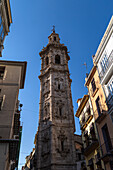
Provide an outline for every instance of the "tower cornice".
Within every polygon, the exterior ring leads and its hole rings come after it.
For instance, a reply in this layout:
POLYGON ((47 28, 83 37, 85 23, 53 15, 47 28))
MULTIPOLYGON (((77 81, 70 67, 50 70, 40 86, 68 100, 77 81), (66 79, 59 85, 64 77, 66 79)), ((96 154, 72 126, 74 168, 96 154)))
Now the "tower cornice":
POLYGON ((53 72, 57 72, 66 73, 67 72, 69 76, 69 70, 64 69, 66 70, 60 70, 53 68, 48 68, 48 70, 42 74, 41 74, 37 77, 40 79, 47 74, 49 73, 47 72, 55 71, 53 72))
POLYGON ((43 55, 49 51, 51 47, 53 48, 65 50, 66 54, 67 61, 68 60, 70 60, 70 56, 69 56, 67 51, 68 51, 66 46, 63 45, 65 44, 47 44, 47 46, 43 48, 41 52, 39 54, 42 59, 42 55, 43 55))

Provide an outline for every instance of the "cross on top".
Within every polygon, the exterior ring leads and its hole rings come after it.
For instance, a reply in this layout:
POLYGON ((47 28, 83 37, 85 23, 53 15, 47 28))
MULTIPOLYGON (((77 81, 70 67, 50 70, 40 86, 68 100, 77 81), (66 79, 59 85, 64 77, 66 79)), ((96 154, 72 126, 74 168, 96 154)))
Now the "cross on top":
POLYGON ((55 32, 55 26, 53 24, 53 28, 52 31, 55 32))

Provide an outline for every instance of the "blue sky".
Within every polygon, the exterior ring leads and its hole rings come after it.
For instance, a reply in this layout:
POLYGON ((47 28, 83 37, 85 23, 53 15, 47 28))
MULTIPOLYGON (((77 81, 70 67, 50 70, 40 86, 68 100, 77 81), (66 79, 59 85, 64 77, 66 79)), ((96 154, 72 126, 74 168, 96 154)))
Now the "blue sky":
MULTIPOLYGON (((28 61, 27 68, 25 84, 25 88, 20 91, 19 99, 23 105, 23 110, 21 114, 21 120, 23 123, 23 130, 21 148, 20 153, 19 170, 20 170, 22 165, 24 165, 25 161, 25 157, 31 152, 34 145, 34 138, 37 130, 38 124, 39 103, 40 91, 40 83, 38 77, 40 73, 40 67, 41 63, 39 53, 43 47, 47 45, 48 41, 48 37, 51 33, 52 26, 55 25, 56 27, 56 31, 59 35, 62 43, 64 43, 68 48, 69 54, 71 59, 69 62, 69 67, 71 75, 72 81, 72 94, 74 109, 74 113, 76 113, 77 107, 77 99, 82 97, 88 91, 84 86, 86 70, 84 63, 85 62, 87 63, 88 71, 89 72, 93 65, 92 60, 92 56, 96 51, 102 37, 113 13, 113 0, 15 0, 11 0, 11 7, 13 23, 11 25, 9 34, 6 38, 4 43, 4 47, 2 60, 28 61)), ((75 119, 76 129, 76 133, 80 135, 79 123, 78 119, 75 119)))

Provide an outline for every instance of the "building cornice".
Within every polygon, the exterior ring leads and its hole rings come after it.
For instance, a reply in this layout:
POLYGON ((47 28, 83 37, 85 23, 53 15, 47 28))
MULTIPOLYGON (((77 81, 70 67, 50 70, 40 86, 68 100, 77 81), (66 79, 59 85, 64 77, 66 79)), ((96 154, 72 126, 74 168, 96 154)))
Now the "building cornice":
POLYGON ((107 43, 110 37, 113 32, 113 16, 112 16, 107 28, 102 38, 97 50, 94 59, 93 57, 94 62, 96 62, 97 63, 103 51, 104 50, 107 43))
POLYGON ((50 67, 47 69, 48 70, 38 76, 39 78, 40 79, 47 74, 52 71, 56 72, 60 72, 65 73, 67 72, 69 76, 69 70, 60 70, 53 68, 50 67))
POLYGON ((9 20, 11 24, 12 22, 12 18, 11 13, 10 2, 11 1, 7 0, 7 4, 9 16, 9 20))
POLYGON ((85 106, 87 101, 88 101, 89 97, 89 95, 84 95, 78 108, 75 115, 77 117, 79 117, 82 111, 85 106))
POLYGON ((67 61, 68 60, 70 60, 70 56, 68 54, 66 45, 65 47, 64 44, 59 44, 61 43, 58 44, 54 43, 56 44, 51 43, 53 44, 50 43, 48 44, 47 45, 47 46, 43 48, 41 52, 39 54, 42 58, 42 55, 48 52, 51 46, 52 47, 58 49, 59 48, 63 50, 65 50, 66 54, 67 61))
POLYGON ((89 84, 93 77, 96 71, 96 65, 94 65, 90 72, 88 77, 86 79, 85 86, 89 86, 89 84))
POLYGON ((8 66, 8 65, 15 66, 21 66, 22 67, 21 74, 20 87, 20 89, 23 89, 24 87, 25 78, 26 72, 27 64, 26 60, 25 62, 16 61, 12 61, 0 60, 0 67, 1 65, 8 66))

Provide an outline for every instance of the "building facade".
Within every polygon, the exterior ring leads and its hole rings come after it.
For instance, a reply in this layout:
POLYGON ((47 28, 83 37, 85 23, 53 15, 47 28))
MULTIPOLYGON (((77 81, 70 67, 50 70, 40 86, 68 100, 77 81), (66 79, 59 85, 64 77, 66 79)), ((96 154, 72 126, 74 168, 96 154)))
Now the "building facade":
POLYGON ((40 99, 39 120, 39 124, 36 143, 37 165, 37 170, 76 170, 76 152, 74 142, 75 123, 74 120, 73 108, 71 92, 71 81, 68 66, 68 62, 70 58, 67 51, 67 47, 60 43, 60 39, 58 34, 56 34, 54 28, 52 33, 49 37, 49 42, 47 46, 40 51, 40 56, 42 61, 41 68, 41 73, 39 77, 40 81, 40 99))
MULTIPOLYGON (((96 53, 93 57, 93 61, 97 66, 98 75, 100 80, 100 83, 104 92, 105 99, 104 97, 107 107, 107 113, 105 112, 103 112, 104 118, 101 119, 103 119, 101 124, 101 126, 99 129, 99 133, 101 141, 103 154, 103 159, 106 169, 113 169, 113 131, 112 133, 113 125, 113 15, 112 17, 109 24, 101 41, 96 53)), ((100 104, 98 104, 98 108, 100 108, 100 104)), ((101 100, 100 101, 101 103, 101 100)), ((99 110, 98 111, 99 113, 99 110)))
MULTIPOLYGON (((98 132, 98 136, 99 144, 98 153, 99 151, 98 157, 97 164, 100 158, 104 165, 108 163, 106 162, 109 162, 107 157, 108 151, 106 150, 106 146, 110 144, 112 139, 112 134, 111 130, 113 127, 113 125, 110 117, 108 113, 108 107, 107 107, 105 95, 101 83, 100 85, 100 80, 98 74, 97 67, 94 65, 86 81, 85 85, 87 86, 89 93, 92 104, 94 115, 94 117, 96 125, 98 132)), ((110 167, 107 166, 106 168, 109 170, 110 167)))
POLYGON ((20 114, 22 106, 19 101, 18 99, 19 89, 23 89, 24 88, 24 84, 26 71, 26 62, 6 61, 2 61, 4 60, 0 61, 0 169, 3 170, 12 170, 18 167, 19 151, 20 147, 21 137, 22 127, 20 123, 20 114))
POLYGON ((33 149, 29 156, 26 157, 26 162, 24 166, 23 165, 22 170, 36 170, 36 165, 35 152, 35 148, 33 148, 33 149))
POLYGON ((77 100, 78 106, 78 108, 75 116, 79 118, 80 122, 80 125, 82 134, 82 138, 84 153, 83 151, 86 160, 87 170, 95 170, 100 168, 101 170, 103 166, 101 160, 97 161, 97 155, 100 154, 101 154, 98 150, 99 146, 99 142, 97 129, 96 127, 95 120, 93 112, 92 104, 91 103, 90 96, 88 95, 84 95, 83 98, 77 100))
POLYGON ((76 160, 77 170, 87 170, 86 167, 86 163, 85 158, 83 154, 83 148, 82 139, 81 135, 79 135, 75 134, 74 137, 75 144, 76 154, 76 160))
POLYGON ((76 114, 77 117, 79 117, 81 126, 82 134, 82 138, 84 145, 84 153, 86 160, 87 168, 92 170, 99 169, 112 170, 113 168, 113 131, 112 133, 113 125, 113 17, 112 17, 110 22, 103 37, 95 55, 93 55, 93 67, 90 72, 87 76, 85 80, 85 85, 88 89, 88 95, 84 95, 84 97, 83 98, 78 100, 79 105, 76 114), (87 112, 87 103, 88 99, 90 101, 89 104, 91 108, 92 112, 92 117, 91 119, 91 115, 87 117, 88 113, 87 112), (93 137, 89 137, 91 136, 91 131, 93 128, 93 134, 92 132, 93 137), (93 123, 93 127, 89 128, 91 124, 92 123, 93 123), (96 134, 96 139, 95 141, 94 134, 96 134), (90 151, 90 147, 91 143, 92 143, 91 149, 90 151), (86 149, 85 150, 85 145, 87 145, 86 149), (93 144, 97 142, 97 145, 93 144), (92 159, 88 159, 91 158, 92 156, 92 159), (92 138, 92 142, 91 141, 92 138))
POLYGON ((99 74, 100 82, 103 88, 105 93, 106 101, 107 104, 109 109, 108 110, 112 120, 113 122, 113 44, 113 15, 108 26, 102 39, 95 55, 93 58, 93 62, 98 64, 97 65, 98 72, 99 74))
POLYGON ((0 0, 0 58, 2 56, 2 52, 3 48, 4 48, 3 43, 5 39, 5 36, 8 35, 9 30, 10 26, 10 25, 12 22, 11 12, 10 5, 10 1, 8 0, 0 0))

